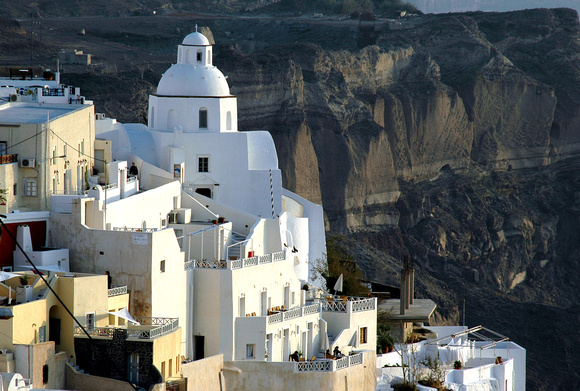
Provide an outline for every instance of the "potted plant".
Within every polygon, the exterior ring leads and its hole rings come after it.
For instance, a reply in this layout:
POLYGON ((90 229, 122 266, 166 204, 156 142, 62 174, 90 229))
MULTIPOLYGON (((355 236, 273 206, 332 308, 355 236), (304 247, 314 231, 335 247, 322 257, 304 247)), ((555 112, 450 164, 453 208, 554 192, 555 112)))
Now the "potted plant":
POLYGON ((460 370, 461 368, 462 370, 462 362, 460 360, 456 360, 454 363, 454 369, 460 370))
POLYGON ((496 366, 498 364, 503 364, 503 361, 501 356, 497 356, 499 357, 496 357, 495 362, 496 366))
POLYGON ((218 220, 216 219, 212 219, 211 222, 212 220, 212 224, 217 225, 218 220))
POLYGON ((20 283, 22 286, 26 286, 29 285, 29 279, 30 279, 29 275, 25 274, 24 274, 19 277, 20 281, 20 283))
POLYGON ((218 216, 218 223, 221 224, 225 223, 225 217, 220 216, 219 218, 218 216))

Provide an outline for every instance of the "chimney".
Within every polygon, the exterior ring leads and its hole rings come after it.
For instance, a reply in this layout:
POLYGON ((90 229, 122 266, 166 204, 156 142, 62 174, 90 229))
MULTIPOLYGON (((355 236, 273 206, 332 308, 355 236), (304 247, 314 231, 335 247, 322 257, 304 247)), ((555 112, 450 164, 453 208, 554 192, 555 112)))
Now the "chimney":
POLYGON ((414 304, 414 264, 413 260, 405 256, 403 259, 403 267, 401 271, 401 282, 400 305, 400 314, 405 316, 405 311, 409 309, 410 305, 414 304))

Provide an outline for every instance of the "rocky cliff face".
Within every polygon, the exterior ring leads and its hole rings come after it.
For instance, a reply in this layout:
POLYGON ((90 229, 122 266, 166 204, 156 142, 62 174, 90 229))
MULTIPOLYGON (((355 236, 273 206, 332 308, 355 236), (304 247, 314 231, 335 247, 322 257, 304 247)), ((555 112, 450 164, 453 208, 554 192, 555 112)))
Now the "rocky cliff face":
MULTIPOLYGON (((346 232, 344 242, 368 279, 397 286, 402 256, 409 254, 417 261, 417 295, 431 298, 438 303, 437 322, 458 324, 464 299, 468 325, 483 324, 508 336, 528 349, 528 390, 565 390, 580 382, 576 353, 580 346, 575 330, 580 307, 578 277, 580 273, 580 183, 578 178, 580 129, 580 25, 575 10, 539 10, 517 12, 432 15, 411 19, 388 30, 383 23, 376 22, 376 45, 358 48, 358 24, 272 20, 206 20, 219 45, 214 63, 228 75, 232 92, 238 96, 240 130, 266 129, 272 133, 277 147, 285 187, 323 205, 330 232, 346 232)), ((117 81, 126 95, 106 89, 103 76, 92 75, 93 84, 86 83, 87 75, 68 81, 81 86, 86 97, 94 97, 97 109, 127 122, 141 122, 146 111, 145 90, 153 90, 160 74, 148 71, 142 75, 126 73, 117 81)))
POLYGON ((440 306, 438 322, 458 322, 462 300, 466 302, 466 320, 471 324, 484 324, 510 336, 528 349, 528 388, 538 390, 566 389, 580 380, 573 353, 580 345, 569 333, 578 321, 577 279, 580 274, 578 216, 580 185, 577 176, 580 128, 580 26, 576 11, 560 9, 494 14, 475 13, 428 16, 411 22, 406 29, 381 31, 375 45, 359 50, 327 50, 327 44, 302 43, 254 52, 246 56, 222 48, 219 65, 230 78, 233 93, 239 96, 241 129, 267 128, 275 138, 286 187, 324 206, 329 230, 347 232, 345 243, 369 279, 396 285, 402 256, 408 253, 418 261, 418 293, 433 298, 440 306))
POLYGON ((253 129, 257 126, 271 131, 279 148, 287 186, 315 201, 323 203, 331 229, 356 229, 374 225, 397 225, 397 214, 392 206, 398 195, 398 179, 423 179, 436 176, 443 167, 467 171, 474 162, 492 171, 544 166, 577 153, 580 115, 577 100, 580 96, 579 24, 576 12, 562 9, 495 14, 473 13, 418 18, 401 29, 380 31, 376 45, 357 51, 327 51, 322 46, 306 43, 267 49, 242 58, 222 50, 225 60, 220 66, 230 77, 233 92, 239 96, 241 129, 253 129), (297 179, 296 172, 309 173, 297 179))

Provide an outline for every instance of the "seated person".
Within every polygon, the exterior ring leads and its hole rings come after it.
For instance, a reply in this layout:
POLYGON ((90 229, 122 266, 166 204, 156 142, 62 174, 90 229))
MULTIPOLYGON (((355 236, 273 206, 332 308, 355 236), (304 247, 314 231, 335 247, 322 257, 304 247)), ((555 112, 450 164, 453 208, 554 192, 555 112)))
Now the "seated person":
POLYGON ((290 355, 289 360, 290 361, 292 361, 299 362, 299 358, 298 351, 295 351, 294 353, 290 355))
POLYGON ((334 349, 333 352, 334 357, 342 357, 343 355, 340 351, 337 345, 334 349))
POLYGON ((325 354, 325 358, 328 359, 333 359, 334 357, 331 353, 330 349, 327 349, 325 354))

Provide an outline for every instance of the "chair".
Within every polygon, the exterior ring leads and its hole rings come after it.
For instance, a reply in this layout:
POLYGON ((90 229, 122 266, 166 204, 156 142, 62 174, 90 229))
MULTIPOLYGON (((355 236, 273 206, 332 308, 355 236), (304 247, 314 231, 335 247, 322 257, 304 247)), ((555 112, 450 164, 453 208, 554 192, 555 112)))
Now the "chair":
POLYGON ((311 362, 315 361, 316 357, 317 356, 313 356, 310 360, 311 362))
POLYGON ((251 316, 256 316, 256 312, 252 312, 251 316))
POLYGON ((246 316, 247 317, 251 316, 251 314, 249 313, 247 313, 246 316))
POLYGON ((285 305, 283 305, 279 308, 281 308, 281 311, 286 311, 286 309, 285 305))

